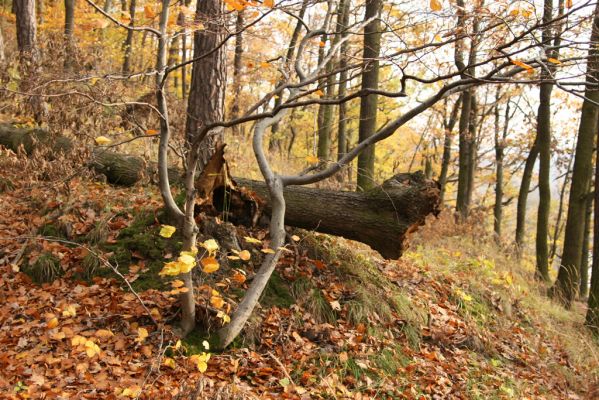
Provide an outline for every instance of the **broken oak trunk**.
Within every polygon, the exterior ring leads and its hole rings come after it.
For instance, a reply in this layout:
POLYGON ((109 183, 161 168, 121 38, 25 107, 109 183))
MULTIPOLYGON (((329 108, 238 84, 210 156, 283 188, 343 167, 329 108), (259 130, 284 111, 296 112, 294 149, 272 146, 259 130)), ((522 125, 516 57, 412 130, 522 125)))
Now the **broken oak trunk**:
MULTIPOLYGON (((387 180, 383 184, 365 192, 355 192, 337 191, 298 186, 285 187, 284 194, 286 205, 285 224, 291 226, 339 236, 367 244, 386 258, 399 258, 407 246, 407 236, 423 224, 427 215, 439 213, 439 201, 440 189, 437 183, 426 179, 421 172, 398 174, 387 180)), ((266 210, 268 213, 268 191, 264 182, 235 178, 238 186, 250 189, 266 202, 266 210)))

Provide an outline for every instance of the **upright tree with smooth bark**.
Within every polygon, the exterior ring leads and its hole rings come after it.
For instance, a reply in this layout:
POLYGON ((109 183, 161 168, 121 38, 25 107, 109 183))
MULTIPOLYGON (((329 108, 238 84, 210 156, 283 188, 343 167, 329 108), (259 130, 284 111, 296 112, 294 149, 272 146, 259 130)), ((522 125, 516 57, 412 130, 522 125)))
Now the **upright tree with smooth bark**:
MULTIPOLYGON (((342 42, 339 57, 339 69, 340 69, 338 81, 338 98, 342 98, 346 95, 348 80, 348 70, 347 72, 348 58, 347 54, 348 48, 348 43, 345 39, 349 35, 346 31, 349 24, 349 13, 351 0, 341 0, 339 5, 341 14, 337 22, 337 31, 341 38, 342 42)), ((340 160, 347 152, 348 147, 347 122, 347 105, 343 102, 339 104, 338 113, 338 128, 337 139, 338 143, 337 152, 337 160, 340 160)), ((344 174, 339 174, 340 180, 343 180, 344 174)))
MULTIPOLYGON (((444 134, 443 152, 442 157, 441 168, 439 178, 439 184, 441 189, 440 196, 440 201, 442 205, 444 202, 445 196, 447 189, 447 183, 449 168, 451 160, 451 150, 453 139, 453 131, 458 119, 458 116, 462 101, 462 96, 460 95, 455 102, 448 118, 443 120, 444 134)), ((447 99, 444 104, 447 105, 447 99)))
POLYGON ((596 83, 599 79, 599 50, 595 44, 599 41, 599 3, 596 4, 594 15, 590 46, 587 58, 586 86, 580 121, 568 204, 568 209, 565 232, 563 254, 556 282, 549 292, 552 297, 563 303, 566 307, 570 307, 577 294, 580 279, 579 276, 586 210, 588 190, 591 181, 592 171, 593 142, 597 131, 599 111, 597 105, 599 101, 599 92, 596 88, 596 83))
MULTIPOLYGON (((595 334, 599 334, 599 158, 595 160, 594 192, 593 196, 594 200, 594 207, 593 230, 592 273, 588 299, 588 306, 585 321, 585 325, 589 327, 595 334)), ((595 144, 599 150, 599 131, 597 129, 595 144)), ((595 22, 596 27, 598 23, 596 13, 595 22)))
MULTIPOLYGON (((129 74, 131 71, 131 61, 133 46, 133 37, 135 30, 128 28, 126 38, 123 44, 124 54, 123 64, 122 69, 123 74, 129 74)), ((129 27, 133 28, 135 26, 136 0, 130 0, 129 7, 129 15, 130 19, 129 23, 129 27)))
POLYGON ((503 129, 500 126, 500 111, 499 102, 501 98, 499 87, 497 91, 495 110, 495 130, 494 134, 495 148, 496 179, 495 188, 494 217, 494 229, 495 237, 498 242, 501 240, 502 232, 503 206, 503 196, 504 166, 504 152, 507 138, 510 116, 510 104, 509 100, 506 104, 503 129))
MULTIPOLYGON (((366 7, 364 20, 368 22, 364 29, 363 58, 365 65, 362 75, 362 81, 361 86, 363 90, 368 89, 378 89, 379 73, 379 57, 381 42, 381 25, 379 19, 382 8, 382 0, 366 0, 366 7)), ((376 130, 378 96, 374 93, 361 98, 360 109, 360 116, 358 132, 360 142, 364 141, 374 134, 376 130)), ((357 190, 365 191, 371 188, 375 185, 375 145, 367 147, 358 157, 357 170, 357 190)))
MULTIPOLYGON (((230 116, 231 119, 235 119, 239 117, 240 107, 240 98, 242 86, 241 83, 243 45, 244 9, 237 11, 237 14, 235 28, 236 33, 235 38, 233 69, 232 96, 232 102, 230 116)), ((233 133, 236 137, 240 132, 240 127, 236 124, 233 128, 233 133)))
POLYGON ((65 57, 64 64, 66 69, 71 69, 74 65, 74 22, 75 0, 64 0, 65 12, 65 26, 64 30, 65 40, 65 57))

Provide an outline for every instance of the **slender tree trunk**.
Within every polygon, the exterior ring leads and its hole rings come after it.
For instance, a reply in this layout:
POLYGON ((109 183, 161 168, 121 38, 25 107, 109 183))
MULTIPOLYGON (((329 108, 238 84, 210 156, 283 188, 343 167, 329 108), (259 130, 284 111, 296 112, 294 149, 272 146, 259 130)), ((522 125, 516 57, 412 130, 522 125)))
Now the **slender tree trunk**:
POLYGON ((45 22, 44 19, 44 12, 45 6, 44 1, 46 0, 36 0, 36 12, 39 24, 43 24, 45 22))
POLYGON ((472 101, 468 126, 468 157, 469 157, 467 169, 468 174, 466 196, 466 209, 468 213, 471 206, 474 189, 475 174, 477 166, 478 156, 477 131, 478 101, 477 101, 475 92, 473 90, 471 100, 472 101))
POLYGON ((5 46, 3 36, 2 27, 0 22, 0 66, 4 66, 2 65, 4 64, 6 59, 5 54, 5 46))
MULTIPOLYGON (((230 118, 235 119, 239 117, 240 109, 240 98, 242 86, 241 83, 242 58, 243 52, 243 32, 242 32, 244 25, 244 10, 240 10, 237 14, 235 29, 236 31, 234 56, 233 69, 233 82, 232 87, 233 95, 230 118)), ((235 125, 233 128, 233 135, 237 137, 240 133, 240 125, 235 125)))
POLYGON ((110 13, 112 6, 112 0, 106 0, 105 3, 103 10, 107 13, 110 13))
MULTIPOLYGON (((179 61, 179 38, 180 37, 176 36, 171 39, 168 54, 168 60, 167 64, 170 66, 176 65, 179 61)), ((178 93, 179 83, 177 75, 173 74, 173 85, 174 93, 178 93)))
POLYGON ((518 255, 521 255, 524 244, 524 238, 526 227, 526 221, 527 204, 534 168, 539 152, 539 148, 536 136, 535 139, 531 147, 525 163, 522 177, 517 202, 517 219, 516 224, 515 239, 518 255))
POLYGON ((223 140, 223 130, 219 129, 209 132, 204 132, 203 128, 208 124, 224 119, 224 100, 226 80, 226 50, 223 44, 225 25, 222 0, 206 0, 197 2, 196 19, 204 24, 205 29, 196 31, 194 35, 194 59, 211 52, 210 56, 201 58, 193 63, 192 78, 188 102, 186 129, 186 138, 189 144, 197 140, 203 141, 200 151, 199 166, 203 168, 212 154, 217 144, 223 140))
MULTIPOLYGON (((16 33, 20 59, 20 64, 21 76, 24 78, 21 83, 21 91, 28 92, 33 85, 32 80, 38 75, 40 55, 37 42, 37 34, 36 9, 35 0, 13 0, 13 6, 16 17, 16 33)), ((35 121, 39 124, 43 119, 45 112, 44 104, 40 96, 33 95, 28 99, 34 116, 35 121)))
MULTIPOLYGON (((131 73, 131 61, 132 53, 133 37, 134 31, 128 29, 126 39, 123 45, 124 53, 124 57, 122 71, 125 75, 131 73)), ((134 28, 135 24, 135 20, 136 0, 130 0, 129 9, 130 19, 129 26, 134 28)))
MULTIPOLYGON (((348 149, 347 130, 347 106, 344 102, 339 105, 338 124, 338 139, 337 160, 340 160, 346 154, 348 149)), ((341 70, 339 74, 338 91, 338 98, 344 97, 347 91, 348 71, 346 70, 348 61, 347 57, 348 45, 347 40, 341 44, 340 51, 339 67, 341 70)), ((341 16, 337 24, 337 30, 341 36, 341 41, 347 37, 346 29, 349 23, 349 14, 350 0, 341 0, 339 6, 341 10, 341 16)), ((342 182, 345 174, 341 173, 337 175, 342 182)))
POLYGON ((567 169, 562 186, 560 192, 560 196, 558 208, 557 216, 554 228, 554 232, 552 242, 549 258, 550 262, 551 266, 557 252, 557 242, 563 230, 562 218, 563 216, 565 194, 569 183, 572 166, 573 158, 574 158, 572 153, 569 160, 567 169))
POLYGON ((447 188, 447 180, 450 162, 451 160, 451 150, 453 135, 453 131, 458 119, 458 114, 462 101, 462 96, 460 95, 454 104, 448 121, 444 121, 444 127, 445 133, 441 168, 439 182, 441 188, 440 197, 440 204, 443 204, 445 195, 447 188))
POLYGON ((589 284, 588 286, 589 273, 589 242, 591 230, 593 202, 592 194, 588 194, 586 204, 586 210, 582 248, 580 266, 580 286, 579 295, 581 299, 585 299, 588 294, 589 284))
MULTIPOLYGON (((288 67, 294 58, 298 39, 303 27, 302 20, 305 14, 308 3, 308 0, 303 0, 298 15, 299 18, 296 23, 284 61, 285 66, 288 67)), ((271 133, 268 146, 269 151, 281 151, 281 139, 279 136, 279 124, 278 122, 271 126, 271 133)), ((276 109, 278 107, 282 104, 282 100, 281 96, 276 96, 274 105, 276 109)), ((276 84, 279 86, 284 83, 283 79, 276 84)))
MULTIPOLYGON (((568 308, 576 296, 580 280, 579 276, 586 209, 586 200, 592 173, 593 140, 597 132, 598 110, 596 104, 599 100, 599 92, 594 86, 599 79, 599 49, 594 45, 590 45, 588 57, 586 79, 585 99, 583 103, 570 190, 568 211, 566 223, 563 255, 557 279, 550 292, 551 296, 562 302, 568 308)), ((599 3, 595 7, 593 25, 591 37, 591 43, 597 43, 599 39, 599 3)))
MULTIPOLYGON (((365 20, 375 19, 365 26, 364 31, 363 58, 366 65, 362 75, 361 89, 378 89, 379 69, 379 57, 381 42, 381 31, 379 18, 382 8, 382 0, 366 0, 365 20)), ((359 139, 360 142, 366 139, 374 134, 376 130, 378 95, 371 94, 367 96, 362 97, 360 102, 359 139)), ((374 144, 364 149, 365 150, 358 156, 357 187, 357 191, 365 191, 375 186, 375 181, 374 177, 375 169, 375 147, 374 144)))
MULTIPOLYGON (((494 209, 494 232, 497 241, 501 241, 502 229, 503 203, 503 186, 504 168, 503 164, 505 144, 509 123, 510 104, 508 100, 506 106, 503 130, 500 137, 500 120, 499 103, 495 107, 495 148, 496 170, 495 200, 494 209)), ((500 99, 499 89, 498 88, 496 100, 498 103, 500 99)))
POLYGON ((64 30, 65 40, 65 58, 64 63, 65 69, 70 70, 74 65, 74 56, 75 58, 74 49, 74 22, 75 0, 64 0, 65 12, 65 26, 64 30))

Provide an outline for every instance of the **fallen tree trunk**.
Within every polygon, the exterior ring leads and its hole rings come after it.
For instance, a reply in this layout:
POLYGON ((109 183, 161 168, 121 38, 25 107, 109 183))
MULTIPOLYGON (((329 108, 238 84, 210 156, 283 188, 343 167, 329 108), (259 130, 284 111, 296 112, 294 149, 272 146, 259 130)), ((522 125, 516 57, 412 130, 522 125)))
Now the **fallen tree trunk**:
MULTIPOLYGON (((285 187, 286 212, 285 221, 287 225, 340 236, 367 244, 387 258, 399 258, 407 246, 407 237, 421 225, 429 214, 437 214, 439 210, 439 184, 426 179, 421 172, 411 174, 399 174, 386 181, 382 185, 362 193, 326 190, 300 186, 285 187)), ((215 154, 214 165, 208 175, 210 182, 203 182, 204 177, 199 177, 198 194, 205 209, 213 208, 221 214, 225 209, 231 222, 249 225, 255 224, 259 213, 255 208, 263 208, 269 213, 268 193, 265 183, 239 178, 229 179, 222 149, 215 154)), ((116 153, 102 148, 95 148, 89 166, 98 173, 105 175, 109 183, 130 186, 155 173, 156 164, 146 162, 140 157, 116 153)), ((15 151, 21 146, 30 155, 38 145, 43 144, 55 151, 67 152, 74 148, 69 138, 49 135, 46 131, 28 128, 16 128, 12 125, 0 124, 0 144, 15 151)), ((171 169, 172 177, 175 181, 180 174, 176 169, 171 169)))
MULTIPOLYGON (((350 192, 326 190, 300 186, 286 187, 284 193, 286 204, 285 224, 287 225, 340 236, 367 244, 386 258, 399 258, 407 246, 407 236, 425 222, 425 218, 430 214, 437 214, 439 210, 439 199, 440 189, 437 183, 426 179, 420 171, 412 174, 399 174, 386 181, 382 185, 365 192, 350 192)), ((265 182, 234 178, 239 186, 248 188, 256 193, 261 199, 268 199, 268 191, 265 182)))

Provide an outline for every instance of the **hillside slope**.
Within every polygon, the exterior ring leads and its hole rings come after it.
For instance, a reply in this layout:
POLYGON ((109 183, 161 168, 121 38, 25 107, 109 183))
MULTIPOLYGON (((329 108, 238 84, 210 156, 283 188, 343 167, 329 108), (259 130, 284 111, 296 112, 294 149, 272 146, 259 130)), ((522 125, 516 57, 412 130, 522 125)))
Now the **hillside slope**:
MULTIPOLYGON (((400 261, 384 261, 363 245, 300 230, 279 265, 254 317, 236 346, 222 353, 210 353, 203 343, 220 322, 207 305, 201 319, 206 331, 179 342, 170 325, 177 319, 176 291, 157 275, 165 259, 171 257, 177 246, 160 237, 160 199, 153 187, 119 189, 71 174, 65 164, 40 166, 6 152, 0 155, 0 165, 5 173, 0 181, 0 299, 0 398, 8 398, 138 398, 173 398, 440 399, 596 399, 599 379, 599 345, 584 331, 582 306, 568 312, 549 302, 532 282, 532 267, 526 259, 520 263, 498 248, 489 237, 469 226, 456 227, 448 215, 432 221, 414 237, 411 249, 400 261), (207 360, 207 370, 201 374, 196 367, 207 360)), ((199 288, 200 304, 209 304, 215 286, 226 307, 236 304, 261 257, 260 245, 245 243, 253 258, 249 262, 223 261, 229 253, 221 242, 222 272, 199 288)), ((238 236, 249 235, 264 240, 264 231, 242 232, 238 236)))

